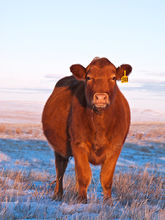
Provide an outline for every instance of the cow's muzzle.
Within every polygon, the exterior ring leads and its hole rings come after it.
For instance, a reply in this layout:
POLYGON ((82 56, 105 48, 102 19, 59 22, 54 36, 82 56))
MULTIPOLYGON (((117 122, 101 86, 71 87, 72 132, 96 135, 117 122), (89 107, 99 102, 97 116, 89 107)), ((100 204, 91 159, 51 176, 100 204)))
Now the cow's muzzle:
POLYGON ((105 108, 110 104, 109 95, 106 93, 95 93, 93 97, 93 105, 97 108, 105 108))

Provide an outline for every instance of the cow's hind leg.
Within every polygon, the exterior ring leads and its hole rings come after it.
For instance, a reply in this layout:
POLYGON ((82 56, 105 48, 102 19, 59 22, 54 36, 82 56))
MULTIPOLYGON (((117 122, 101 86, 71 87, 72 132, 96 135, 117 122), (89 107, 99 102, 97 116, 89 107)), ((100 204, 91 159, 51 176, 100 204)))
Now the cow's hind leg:
POLYGON ((66 169, 68 162, 68 158, 65 158, 61 156, 57 153, 55 151, 55 159, 56 175, 56 186, 55 186, 53 199, 56 200, 61 200, 63 195, 63 179, 64 173, 66 169))

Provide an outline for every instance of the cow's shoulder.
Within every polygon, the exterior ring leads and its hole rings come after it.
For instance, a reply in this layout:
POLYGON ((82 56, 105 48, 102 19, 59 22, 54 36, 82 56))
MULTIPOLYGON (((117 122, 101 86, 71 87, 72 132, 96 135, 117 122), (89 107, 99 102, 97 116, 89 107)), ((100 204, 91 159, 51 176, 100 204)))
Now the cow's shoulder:
POLYGON ((116 92, 116 94, 114 102, 112 106, 112 113, 115 123, 115 125, 116 129, 121 130, 122 130, 122 126, 125 131, 126 128, 126 131, 130 123, 130 110, 129 105, 127 101, 127 100, 123 94, 120 90, 119 87, 116 92))
POLYGON ((63 96, 70 96, 72 97, 75 92, 76 88, 79 86, 79 81, 78 81, 72 76, 68 76, 63 78, 62 78, 58 81, 57 82, 55 86, 49 99, 58 98, 56 97, 63 96))
POLYGON ((128 111, 130 111, 129 105, 127 100, 123 94, 118 87, 117 92, 117 96, 116 96, 118 101, 118 105, 122 106, 120 107, 122 108, 126 111, 130 112, 128 111))
POLYGON ((80 83, 75 79, 76 78, 72 76, 68 76, 66 77, 65 77, 61 79, 57 82, 55 87, 72 87, 77 85, 80 83))
POLYGON ((74 93, 72 103, 72 107, 73 105, 72 109, 74 109, 75 106, 76 108, 80 114, 80 109, 78 108, 81 108, 81 110, 85 109, 87 106, 86 98, 85 93, 85 86, 84 82, 80 81, 79 82, 78 86, 77 84, 75 91, 74 89, 74 93))
POLYGON ((57 111, 59 111, 60 107, 64 109, 64 112, 67 105, 68 107, 72 105, 72 101, 75 96, 77 96, 77 98, 79 98, 79 94, 82 94, 82 91, 81 89, 83 82, 76 80, 73 76, 69 76, 61 79, 56 83, 55 87, 46 104, 46 106, 50 106, 51 109, 53 105, 54 106, 59 106, 57 109, 57 111), (80 90, 81 90, 81 92, 76 92, 80 90))
POLYGON ((60 96, 68 96, 69 94, 71 95, 71 99, 73 99, 71 104, 76 105, 76 106, 80 105, 84 107, 85 105, 85 86, 84 82, 76 79, 75 78, 74 76, 68 76, 63 78, 58 81, 55 87, 55 92, 56 96, 58 92, 59 95, 59 92, 64 94, 60 94, 60 96))

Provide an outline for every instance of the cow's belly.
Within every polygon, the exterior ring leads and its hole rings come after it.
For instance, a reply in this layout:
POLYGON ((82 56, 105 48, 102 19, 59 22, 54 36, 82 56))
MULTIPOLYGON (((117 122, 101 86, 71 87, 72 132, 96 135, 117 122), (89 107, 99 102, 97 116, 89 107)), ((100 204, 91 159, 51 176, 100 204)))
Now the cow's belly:
POLYGON ((70 91, 66 89, 57 88, 59 89, 51 96, 46 105, 44 109, 43 116, 42 120, 44 133, 52 147, 54 151, 55 151, 64 157, 68 157, 71 156, 71 151, 69 138, 68 133, 68 119, 70 110, 71 100, 72 96, 70 91))

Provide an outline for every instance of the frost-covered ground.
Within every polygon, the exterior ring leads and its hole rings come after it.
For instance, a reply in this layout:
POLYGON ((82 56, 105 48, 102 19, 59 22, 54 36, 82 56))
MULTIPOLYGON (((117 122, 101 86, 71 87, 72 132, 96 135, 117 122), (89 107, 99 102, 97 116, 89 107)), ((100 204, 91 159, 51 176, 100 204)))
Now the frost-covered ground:
POLYGON ((54 185, 50 183, 55 179, 54 155, 42 133, 41 125, 33 124, 22 124, 1 123, 0 128, 0 219, 161 219, 165 219, 165 124, 156 123, 134 124, 132 125, 127 139, 120 156, 116 167, 112 192, 113 205, 104 204, 101 185, 99 181, 100 166, 91 166, 93 175, 92 181, 88 191, 88 204, 77 204, 76 199, 74 172, 74 162, 73 157, 70 161, 65 174, 64 183, 64 198, 60 201, 51 201, 53 193, 54 185))

